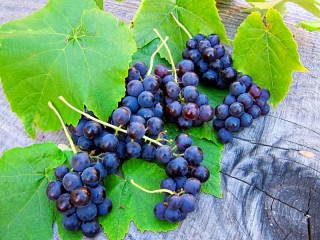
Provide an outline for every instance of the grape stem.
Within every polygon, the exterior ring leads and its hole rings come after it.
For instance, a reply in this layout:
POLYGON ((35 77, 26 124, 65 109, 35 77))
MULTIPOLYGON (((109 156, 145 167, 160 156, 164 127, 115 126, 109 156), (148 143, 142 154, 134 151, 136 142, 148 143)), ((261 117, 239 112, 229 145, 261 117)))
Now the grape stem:
MULTIPOLYGON (((126 130, 111 124, 100 120, 78 109, 69 103, 63 96, 59 96, 59 99, 70 108, 75 111, 81 114, 89 119, 90 119, 103 125, 111 128, 117 131, 119 131, 127 134, 127 132, 126 130)), ((143 136, 143 139, 147 141, 149 141, 159 146, 162 146, 162 144, 153 139, 146 136, 143 136)))
POLYGON ((164 45, 168 53, 172 67, 172 69, 174 77, 174 80, 177 84, 178 82, 176 68, 174 64, 173 58, 170 50, 168 46, 160 34, 157 29, 154 28, 153 30, 157 35, 161 41, 161 42, 165 44, 164 45))
POLYGON ((179 27, 186 33, 190 40, 191 38, 192 40, 192 36, 183 24, 180 22, 179 21, 176 17, 172 11, 171 14, 173 18, 179 27))
POLYGON ((48 105, 54 112, 58 118, 63 128, 65 134, 69 142, 73 152, 75 155, 77 152, 77 151, 74 144, 68 131, 61 116, 58 111, 53 105, 51 101, 50 102, 49 100, 48 105))
POLYGON ((150 75, 152 71, 154 63, 154 59, 156 55, 164 45, 169 38, 167 35, 166 37, 163 42, 162 42, 151 56, 150 61, 150 65, 149 69, 147 73, 147 75, 150 75))
POLYGON ((135 183, 133 179, 130 180, 130 181, 134 186, 147 193, 168 193, 172 195, 176 193, 168 189, 160 189, 151 191, 146 189, 142 187, 136 183, 135 183))

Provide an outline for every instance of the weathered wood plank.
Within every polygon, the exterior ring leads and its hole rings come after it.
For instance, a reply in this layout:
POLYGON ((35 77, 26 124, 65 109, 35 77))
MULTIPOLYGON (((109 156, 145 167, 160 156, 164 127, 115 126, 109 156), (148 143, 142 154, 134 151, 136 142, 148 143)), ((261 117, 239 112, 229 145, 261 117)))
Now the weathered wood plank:
MULTIPOLYGON (((313 16, 293 5, 289 5, 288 14, 285 18, 285 22, 293 32, 298 43, 302 62, 311 71, 307 73, 295 73, 290 92, 284 101, 266 117, 255 121, 254 126, 238 134, 234 142, 226 146, 223 153, 221 174, 224 198, 218 199, 202 194, 199 201, 199 208, 186 219, 179 228, 168 233, 140 233, 132 223, 126 239, 261 239, 320 239, 320 219, 318 215, 320 207, 320 127, 319 120, 320 98, 320 60, 319 32, 310 33, 294 27, 297 22, 313 16), (300 155, 299 150, 311 151, 315 156, 310 158, 300 155)), ((33 140, 27 136, 19 119, 12 113, 1 88, 0 101, 0 153, 12 147, 32 144, 33 140)), ((45 0, 35 1, 2 0, 0 4, 0 23, 24 16, 38 9, 45 4, 45 0)), ((247 15, 239 11, 247 5, 242 1, 219 1, 220 16, 225 24, 229 38, 233 38, 237 27, 247 15)), ((118 17, 129 23, 133 17, 141 1, 136 0, 128 0, 121 3, 109 0, 105 4, 105 8, 118 17)), ((62 133, 44 133, 38 132, 36 142, 52 140, 58 143, 67 143, 62 133)), ((98 239, 105 239, 104 235, 100 235, 98 239)))

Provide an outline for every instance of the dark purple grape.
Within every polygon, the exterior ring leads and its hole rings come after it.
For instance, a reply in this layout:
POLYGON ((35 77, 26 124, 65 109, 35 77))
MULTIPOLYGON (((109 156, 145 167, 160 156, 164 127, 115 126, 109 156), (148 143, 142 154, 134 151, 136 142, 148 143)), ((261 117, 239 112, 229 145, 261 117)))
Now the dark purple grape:
POLYGON ((201 55, 200 51, 199 51, 196 49, 192 49, 190 50, 189 51, 187 57, 189 59, 194 63, 195 63, 201 59, 201 55))
POLYGON ((62 220, 62 224, 66 230, 67 229, 69 231, 75 231, 79 230, 81 225, 81 221, 78 217, 76 213, 69 215, 63 215, 62 220))
POLYGON ((106 196, 106 192, 105 188, 101 185, 98 186, 93 188, 90 188, 91 193, 92 197, 92 203, 96 204, 100 204, 105 200, 106 196))
POLYGON ((177 101, 175 101, 171 103, 166 106, 165 111, 167 116, 171 118, 179 118, 177 117, 181 116, 182 108, 181 104, 177 101))
POLYGON ((94 167, 88 167, 82 172, 81 177, 83 183, 88 186, 93 186, 91 187, 97 186, 101 178, 99 170, 98 170, 94 167))
POLYGON ((112 115, 112 119, 115 123, 119 124, 119 125, 128 123, 130 119, 131 115, 131 110, 129 108, 125 107, 120 107, 114 111, 112 115))
POLYGON ((126 155, 125 150, 126 143, 122 142, 119 142, 116 152, 116 155, 119 157, 117 158, 122 160, 126 159, 126 155))
POLYGON ((86 136, 82 136, 80 137, 79 137, 76 145, 83 151, 89 151, 93 149, 94 145, 94 144, 92 140, 85 137, 86 136))
POLYGON ((155 155, 158 162, 163 163, 168 163, 172 158, 173 160, 173 152, 170 146, 164 145, 157 147, 155 155))
POLYGON ((178 149, 178 150, 183 151, 184 151, 192 145, 192 139, 190 135, 185 133, 181 133, 176 137, 175 141, 176 145, 178 149))
POLYGON ((90 203, 89 205, 85 207, 77 208, 76 213, 80 220, 81 220, 85 222, 92 221, 97 215, 97 208, 95 204, 94 203, 90 203))
POLYGON ((75 188, 78 187, 82 186, 82 183, 81 178, 79 174, 75 172, 69 172, 64 176, 62 181, 63 185, 63 186, 66 190, 70 192, 71 191, 75 188))
POLYGON ((69 193, 64 193, 57 199, 56 203, 56 207, 59 212, 65 215, 68 215, 74 213, 76 209, 72 203, 71 202, 71 197, 69 193))
POLYGON ((251 95, 247 93, 242 93, 242 94, 238 96, 237 101, 243 105, 245 109, 249 109, 253 104, 253 99, 251 95))
POLYGON ((215 111, 215 115, 218 119, 223 120, 225 120, 229 115, 229 106, 225 104, 221 104, 217 106, 216 105, 215 111))
POLYGON ((199 95, 199 92, 197 88, 193 86, 187 86, 182 89, 182 95, 185 101, 188 102, 195 102, 197 99, 199 95))
POLYGON ((169 82, 174 82, 174 76, 172 74, 168 74, 170 75, 165 76, 162 81, 162 84, 165 85, 169 82))
POLYGON ((202 54, 203 54, 202 56, 205 61, 210 62, 214 61, 216 59, 217 55, 215 49, 211 47, 206 48, 204 49, 202 54))
POLYGON ((231 84, 232 82, 236 81, 238 73, 237 73, 236 69, 235 69, 232 67, 228 67, 224 69, 223 69, 221 73, 224 80, 227 84, 231 84))
POLYGON ((154 135, 158 135, 159 133, 163 131, 164 125, 163 121, 159 118, 157 117, 154 117, 150 118, 147 122, 147 130, 150 134, 154 135))
POLYGON ((176 191, 178 192, 182 191, 180 190, 183 189, 184 185, 188 178, 184 176, 180 177, 178 177, 174 178, 174 180, 176 183, 176 191))
POLYGON ((181 79, 184 86, 197 86, 199 82, 199 78, 197 74, 193 72, 189 72, 185 73, 182 77, 182 79, 181 79))
POLYGON ((164 110, 162 105, 160 104, 162 103, 157 103, 152 107, 152 111, 154 112, 155 117, 159 118, 163 118, 162 117, 164 113, 164 110))
POLYGON ((183 213, 188 213, 194 211, 196 208, 196 200, 195 196, 191 194, 186 193, 181 195, 180 194, 181 201, 182 203, 180 209, 183 213))
POLYGON ((210 69, 207 70, 207 71, 203 73, 202 78, 200 79, 202 83, 208 86, 215 87, 217 83, 218 77, 218 73, 210 69))
POLYGON ((207 38, 210 43, 212 47, 220 43, 220 40, 218 35, 216 34, 210 34, 207 38))
POLYGON ((174 210, 167 208, 165 212, 165 219, 168 221, 173 223, 176 222, 180 221, 181 217, 181 211, 179 210, 174 210))
POLYGON ((260 117, 261 115, 261 110, 257 105, 253 105, 246 111, 254 118, 252 119, 256 119, 260 117))
POLYGON ((209 66, 209 64, 205 61, 202 59, 199 60, 199 61, 195 63, 195 67, 197 71, 197 72, 202 74, 208 70, 209 66))
POLYGON ((98 222, 96 221, 93 221, 89 222, 83 222, 81 226, 81 230, 84 236, 90 238, 92 238, 96 236, 100 231, 100 226, 98 222))
POLYGON ((217 79, 217 81, 215 87, 217 89, 225 89, 229 86, 228 85, 227 83, 221 75, 219 75, 217 79))
POLYGON ((223 62, 219 59, 217 59, 209 63, 209 68, 214 71, 217 72, 218 72, 224 68, 223 62))
POLYGON ((200 34, 196 34, 193 39, 197 41, 198 42, 205 39, 205 36, 204 35, 199 33, 200 34))
POLYGON ((261 115, 267 115, 270 111, 270 105, 269 104, 265 104, 263 108, 261 110, 261 115))
POLYGON ((186 182, 184 186, 184 189, 186 193, 189 193, 193 195, 197 195, 200 191, 201 187, 201 183, 198 179, 194 178, 189 178, 186 182))
POLYGON ((248 92, 249 92, 252 97, 256 98, 260 96, 261 92, 261 88, 255 84, 252 84, 248 92))
POLYGON ((144 125, 146 124, 146 120, 141 116, 136 115, 132 115, 130 119, 130 123, 134 122, 138 122, 144 125))
POLYGON ((95 137, 99 136, 102 130, 102 128, 100 124, 94 121, 88 121, 84 127, 83 132, 84 132, 84 136, 89 139, 95 138, 95 137))
POLYGON ((182 204, 182 201, 179 195, 170 195, 168 198, 168 208, 175 210, 180 208, 182 204))
POLYGON ((199 107, 194 103, 189 103, 185 105, 182 110, 182 116, 187 120, 194 120, 198 118, 199 116, 199 107))
POLYGON ((146 144, 142 146, 142 158, 148 161, 151 161, 155 159, 155 157, 156 147, 153 145, 146 144))
POLYGON ((165 85, 166 89, 166 93, 169 97, 174 98, 178 97, 181 90, 180 86, 177 83, 173 82, 169 82, 165 85))
POLYGON ((177 177, 186 175, 186 174, 188 171, 188 163, 184 158, 180 157, 175 157, 177 158, 172 159, 167 165, 165 170, 167 175, 170 177, 177 177))
POLYGON ((102 179, 106 177, 107 175, 107 171, 102 164, 102 162, 101 164, 98 160, 98 162, 96 162, 91 166, 93 167, 97 169, 98 169, 98 170, 100 173, 100 175, 102 179))
POLYGON ((209 104, 209 100, 207 96, 207 95, 200 93, 195 103, 200 107, 203 105, 207 105, 209 104))
POLYGON ((252 78, 248 75, 244 75, 240 77, 239 77, 238 81, 243 83, 246 87, 246 88, 248 91, 251 86, 253 82, 252 78))
POLYGON ((240 117, 244 112, 244 107, 241 103, 237 102, 236 102, 232 104, 231 104, 229 108, 229 111, 230 115, 234 116, 235 117, 240 117))
POLYGON ((224 68, 231 67, 233 63, 231 55, 227 53, 225 53, 225 55, 220 58, 221 63, 222 61, 223 67, 224 68))
POLYGON ((134 68, 138 70, 141 76, 144 76, 147 72, 148 68, 147 70, 147 66, 144 62, 140 61, 137 61, 139 62, 135 62, 133 66, 134 68))
POLYGON ((233 140, 233 136, 232 133, 224 128, 221 128, 218 132, 218 138, 220 142, 225 143, 223 144, 229 143, 233 140))
POLYGON ((176 189, 176 182, 171 178, 166 178, 162 180, 160 186, 161 189, 167 189, 173 191, 177 190, 176 189))
POLYGON ((185 59, 187 60, 183 60, 177 64, 177 69, 178 69, 177 73, 179 77, 182 77, 185 73, 190 71, 194 71, 194 63, 190 60, 189 60, 185 59))
POLYGON ((128 75, 126 79, 128 82, 134 80, 138 80, 140 77, 140 73, 138 69, 134 67, 132 67, 128 69, 128 75))
POLYGON ((197 41, 193 39, 189 39, 186 43, 186 47, 190 49, 196 49, 197 47, 197 41))
POLYGON ((260 97, 266 99, 264 100, 269 100, 270 96, 270 92, 266 89, 261 89, 261 92, 260 97))
POLYGON ((220 58, 219 59, 225 55, 225 47, 221 44, 217 44, 212 47, 215 49, 216 53, 216 58, 220 58))
POLYGON ((178 127, 183 130, 187 130, 191 128, 192 128, 192 124, 193 122, 192 120, 188 120, 186 119, 182 116, 181 116, 177 119, 177 123, 176 121, 178 127))
POLYGON ((116 151, 117 146, 119 141, 118 141, 117 137, 112 134, 107 134, 101 139, 100 143, 100 147, 101 147, 103 151, 113 152, 116 151))
POLYGON ((212 120, 214 116, 215 113, 213 108, 209 105, 202 105, 199 110, 199 119, 204 122, 207 122, 212 120))
POLYGON ((204 40, 200 40, 198 43, 198 49, 203 55, 205 50, 206 49, 211 47, 211 46, 210 42, 206 39, 202 39, 204 40))
POLYGON ((232 83, 231 82, 229 89, 230 87, 230 92, 232 95, 236 97, 240 95, 241 94, 246 92, 246 87, 242 82, 236 81, 232 83))
POLYGON ((188 56, 190 49, 187 48, 183 51, 182 56, 183 59, 187 59, 188 57, 188 56))
POLYGON ((151 109, 147 108, 144 108, 140 109, 137 113, 137 115, 143 117, 146 121, 152 117, 154 117, 154 113, 151 109))
POLYGON ((240 118, 240 126, 243 127, 250 127, 252 125, 253 121, 253 117, 248 113, 244 113, 240 118))
POLYGON ((267 104, 267 101, 263 98, 259 97, 255 99, 254 104, 260 107, 260 109, 263 109, 266 104, 267 104))
POLYGON ((87 206, 91 203, 92 197, 90 189, 88 187, 82 186, 84 187, 77 187, 72 190, 70 200, 72 204, 76 207, 80 207, 79 208, 87 206))
POLYGON ((74 135, 79 136, 83 136, 83 131, 84 127, 88 120, 81 118, 78 123, 76 127, 73 127, 71 124, 68 128, 70 132, 74 135))
POLYGON ((111 201, 107 196, 104 201, 101 204, 97 205, 97 211, 99 216, 104 216, 111 212, 112 208, 112 203, 111 201))
POLYGON ((133 139, 142 139, 145 134, 146 130, 144 125, 142 123, 138 122, 131 122, 127 127, 127 132, 129 137, 133 139))
POLYGON ((240 122, 239 118, 231 116, 229 117, 225 120, 225 128, 230 131, 233 132, 238 130, 240 126, 240 122))
POLYGON ((107 152, 100 156, 100 161, 102 164, 106 169, 109 175, 110 174, 117 172, 119 167, 119 160, 117 156, 118 155, 113 153, 107 152))
POLYGON ((192 166, 199 165, 203 160, 203 153, 202 149, 196 146, 191 146, 185 150, 184 155, 185 160, 187 160, 189 164, 190 165, 194 165, 192 166))
POLYGON ((223 102, 224 104, 229 105, 229 106, 237 101, 236 97, 230 94, 229 94, 224 98, 223 102))
POLYGON ((132 113, 136 113, 139 109, 140 108, 138 102, 137 98, 132 96, 126 96, 126 97, 122 99, 121 104, 124 107, 126 107, 130 109, 132 113))
POLYGON ((129 158, 138 158, 141 154, 142 149, 139 143, 135 142, 130 142, 126 144, 126 153, 129 158))
POLYGON ((46 189, 46 194, 49 199, 53 201, 55 201, 65 192, 66 192, 61 182, 57 181, 51 181, 48 185, 46 189))
POLYGON ((134 81, 130 81, 127 85, 126 87, 127 93, 127 94, 131 96, 138 97, 139 95, 144 89, 142 82, 141 82, 138 80, 132 80, 134 81))
POLYGON ((223 120, 221 120, 217 118, 215 119, 214 119, 213 123, 213 127, 215 131, 219 131, 222 127, 223 129, 225 125, 225 121, 223 120))
POLYGON ((59 165, 59 166, 55 168, 55 175, 56 179, 62 181, 62 180, 66 173, 67 174, 69 172, 69 168, 65 165, 59 165))
POLYGON ((138 102, 141 107, 148 108, 152 107, 154 103, 154 96, 151 92, 147 91, 144 91, 140 93, 138 97, 138 102))
POLYGON ((165 65, 159 64, 157 65, 156 66, 154 72, 156 75, 162 78, 164 78, 167 74, 168 76, 168 69, 165 65))
POLYGON ((145 91, 149 91, 154 94, 157 93, 158 90, 160 86, 160 83, 158 78, 152 75, 150 75, 146 76, 143 80, 143 86, 145 91))
POLYGON ((159 203, 155 205, 154 210, 153 209, 155 217, 160 220, 165 220, 165 213, 167 209, 167 208, 163 202, 159 202, 159 203))
POLYGON ((206 182, 209 178, 210 177, 210 173, 207 167, 206 167, 202 165, 198 166, 197 166, 193 168, 191 172, 191 176, 197 179, 202 183, 206 182))

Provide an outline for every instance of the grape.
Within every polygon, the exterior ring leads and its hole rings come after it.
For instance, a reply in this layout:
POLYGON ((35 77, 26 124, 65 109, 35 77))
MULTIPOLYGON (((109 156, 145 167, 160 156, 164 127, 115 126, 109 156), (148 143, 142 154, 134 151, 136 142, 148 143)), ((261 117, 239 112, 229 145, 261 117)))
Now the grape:
POLYGON ((241 94, 246 92, 246 87, 242 82, 236 81, 232 83, 231 82, 229 89, 230 87, 230 91, 232 95, 236 97, 240 95, 241 94))
POLYGON ((53 181, 49 183, 46 189, 46 194, 49 199, 53 201, 56 201, 65 191, 61 182, 57 181, 53 181))
POLYGON ((126 79, 129 82, 133 80, 138 80, 140 77, 140 73, 138 69, 134 67, 132 67, 128 69, 128 75, 126 79))
POLYGON ((185 59, 189 58, 188 57, 189 51, 190 50, 186 48, 183 52, 182 54, 182 58, 185 59))
POLYGON ((195 69, 196 69, 198 73, 202 74, 208 70, 209 66, 209 64, 205 61, 201 59, 199 61, 195 63, 195 69))
POLYGON ((184 189, 186 193, 189 193, 193 195, 197 195, 200 191, 201 187, 201 183, 198 179, 194 178, 189 178, 186 182, 184 186, 184 189))
POLYGON ((224 68, 223 62, 219 59, 217 59, 209 63, 209 68, 216 72, 218 72, 224 68))
POLYGON ((252 119, 256 119, 260 117, 261 115, 261 110, 257 105, 253 105, 246 111, 254 118, 252 119))
POLYGON ((223 129, 225 125, 225 121, 223 120, 221 120, 217 118, 215 119, 214 119, 213 123, 213 127, 215 131, 219 131, 222 127, 223 129))
POLYGON ((193 72, 189 72, 185 73, 182 77, 182 79, 181 79, 184 86, 197 86, 199 82, 199 78, 198 75, 193 72))
POLYGON ((160 86, 160 81, 157 77, 152 75, 150 75, 146 76, 143 80, 143 86, 145 91, 149 91, 154 94, 156 94, 160 86))
POLYGON ((100 156, 100 160, 102 164, 106 169, 109 174, 116 173, 119 167, 119 160, 116 154, 108 152, 106 152, 100 156))
POLYGON ((186 102, 195 102, 197 99, 199 95, 199 92, 197 88, 193 86, 187 86, 182 89, 182 94, 186 102))
POLYGON ((77 208, 76 213, 79 219, 85 222, 92 221, 97 215, 97 208, 95 204, 94 203, 90 203, 89 205, 85 207, 77 208))
POLYGON ((261 115, 267 115, 270 111, 270 105, 269 104, 265 104, 265 105, 261 110, 261 115))
POLYGON ((140 144, 136 142, 130 142, 126 144, 126 153, 129 158, 138 158, 141 154, 142 149, 141 148, 140 144))
POLYGON ((253 121, 253 117, 248 113, 244 113, 240 118, 240 126, 243 127, 250 127, 252 125, 253 121))
POLYGON ((84 236, 90 238, 92 238, 96 236, 100 231, 100 226, 98 222, 96 221, 93 221, 89 222, 83 222, 81 226, 81 230, 84 236))
POLYGON ((194 69, 194 63, 190 60, 183 60, 177 64, 177 69, 178 69, 177 73, 179 77, 182 77, 186 72, 193 71, 194 69))
POLYGON ((170 146, 164 145, 157 147, 155 154, 157 161, 161 163, 168 163, 173 157, 173 152, 170 146))
POLYGON ((231 104, 229 108, 229 111, 230 115, 234 116, 235 117, 240 117, 244 112, 244 107, 241 103, 237 102, 236 102, 232 104, 231 104))
POLYGON ((185 133, 180 133, 176 138, 175 140, 177 148, 181 151, 184 151, 192 145, 192 139, 190 135, 185 133))
POLYGON ((79 148, 83 151, 90 151, 92 149, 94 144, 93 144, 92 140, 89 139, 84 136, 80 136, 82 137, 79 137, 76 146, 77 144, 79 148))
POLYGON ((181 115, 182 109, 182 107, 180 103, 176 101, 173 102, 167 105, 165 110, 168 117, 169 116, 171 118, 177 118, 181 115))
POLYGON ((138 116, 142 116, 145 120, 147 120, 152 117, 154 117, 154 113, 151 109, 147 108, 144 108, 140 109, 137 113, 138 116))
POLYGON ((163 78, 167 75, 168 75, 168 69, 165 65, 159 64, 155 67, 154 73, 160 77, 163 78))
POLYGON ((165 212, 165 219, 170 222, 178 222, 180 220, 181 216, 181 211, 179 210, 174 210, 167 208, 165 212))
POLYGON ((227 83, 224 78, 220 75, 219 75, 217 79, 215 87, 218 89, 226 89, 227 87, 227 83))
POLYGON ((84 127, 83 132, 84 132, 84 136, 89 139, 91 139, 96 137, 101 134, 102 129, 100 124, 96 122, 92 121, 88 121, 84 127))
POLYGON ((165 213, 167 209, 167 208, 164 204, 163 202, 159 202, 159 203, 155 205, 154 210, 153 209, 155 217, 160 220, 165 220, 165 213))
POLYGON ((218 119, 223 120, 225 120, 229 115, 229 106, 225 104, 221 104, 217 106, 216 105, 215 111, 215 115, 218 119))
POLYGON ((75 231, 79 230, 81 225, 81 221, 78 217, 76 213, 69 215, 63 215, 62 222, 64 228, 70 231, 75 231))
POLYGON ((203 54, 202 56, 204 60, 210 62, 215 60, 217 56, 215 49, 211 47, 206 48, 204 49, 202 54, 203 54))
POLYGON ((138 102, 137 98, 132 96, 126 96, 126 97, 122 99, 121 104, 124 107, 126 107, 130 109, 132 113, 136 113, 139 109, 140 108, 138 102))
POLYGON ((156 147, 153 145, 146 144, 142 146, 142 158, 148 161, 151 161, 156 158, 155 157, 156 147))
POLYGON ((80 119, 76 127, 73 127, 71 124, 69 127, 69 131, 74 135, 79 136, 83 136, 84 133, 83 132, 84 127, 88 120, 81 118, 83 119, 80 119))
POLYGON ((195 63, 201 59, 201 53, 196 49, 192 49, 190 50, 189 50, 187 58, 189 59, 194 63, 195 63))
POLYGON ((227 53, 225 53, 225 55, 220 58, 221 63, 223 64, 223 68, 231 67, 233 63, 231 55, 227 53))
POLYGON ((249 90, 250 95, 255 98, 259 97, 261 93, 261 88, 255 84, 252 84, 249 90))
POLYGON ((103 166, 101 162, 96 162, 91 166, 97 169, 100 173, 100 175, 102 179, 106 177, 107 175, 107 171, 104 166, 103 166))
POLYGON ((169 97, 174 98, 178 97, 181 90, 179 85, 176 83, 172 81, 170 82, 169 82, 165 85, 166 89, 166 93, 169 97))
POLYGON ((218 137, 219 141, 225 144, 231 142, 233 140, 233 136, 232 133, 224 128, 221 128, 218 132, 218 137))
POLYGON ((63 178, 69 171, 68 167, 65 165, 59 165, 59 166, 55 168, 55 175, 56 179, 62 181, 63 178))
POLYGON ((175 157, 177 158, 172 159, 167 165, 165 170, 167 175, 170 177, 177 177, 186 175, 186 174, 188 171, 188 163, 184 158, 180 157, 175 157))
POLYGON ((208 69, 203 75, 201 80, 203 84, 206 84, 204 85, 215 87, 217 83, 218 77, 218 73, 210 69, 208 69))
POLYGON ((178 177, 174 178, 174 180, 176 183, 176 191, 179 192, 182 188, 183 190, 184 185, 188 178, 184 176, 180 177, 178 177))
POLYGON ((238 130, 240 126, 240 122, 239 118, 231 116, 229 117, 225 120, 225 128, 230 131, 232 132, 238 130))
POLYGON ((82 172, 81 177, 83 183, 88 186, 97 186, 100 180, 101 180, 100 171, 93 167, 88 167, 82 172))
POLYGON ((207 122, 212 120, 214 116, 215 113, 213 108, 209 105, 202 105, 199 110, 199 119, 204 122, 207 122))
POLYGON ((222 73, 222 76, 224 80, 227 84, 231 84, 233 82, 237 79, 237 71, 232 67, 228 67, 224 69, 223 69, 221 73, 222 73))
POLYGON ((196 40, 198 42, 205 39, 205 36, 202 34, 197 34, 194 36, 194 40, 196 40))
POLYGON ((229 94, 224 98, 223 102, 224 104, 229 105, 229 106, 237 101, 236 97, 230 94, 229 94))
POLYGON ((136 97, 140 95, 139 94, 144 90, 143 84, 138 80, 132 80, 134 81, 130 81, 127 85, 126 87, 127 93, 128 95, 136 97))
POLYGON ((90 188, 91 193, 92 197, 92 203, 99 204, 100 204, 105 200, 106 196, 106 192, 105 188, 101 185, 98 186, 93 188, 90 188))
POLYGON ((180 116, 177 120, 177 124, 180 129, 185 130, 190 129, 192 126, 192 120, 188 120, 186 119, 182 116, 180 116))
POLYGON ((269 100, 270 96, 270 92, 266 89, 261 89, 261 92, 260 97, 266 99, 264 100, 269 100))
POLYGON ((182 201, 179 195, 170 195, 168 198, 168 208, 174 210, 175 210, 180 208, 182 204, 182 201))
POLYGON ((139 62, 135 62, 133 66, 134 68, 138 70, 141 76, 144 76, 147 72, 148 68, 147 70, 147 66, 144 62, 140 61, 137 61, 139 62))
POLYGON ((112 208, 112 203, 110 199, 106 197, 104 201, 101 204, 97 205, 97 211, 99 216, 104 216, 111 212, 112 208))
POLYGON ((189 103, 185 105, 182 110, 182 116, 187 120, 194 120, 198 118, 199 116, 199 107, 194 103, 189 103))
POLYGON ((63 186, 66 190, 70 192, 71 191, 75 188, 78 187, 82 186, 82 183, 81 178, 79 174, 75 172, 69 172, 64 176, 62 181, 63 185, 63 186))
POLYGON ((203 153, 202 149, 196 146, 191 146, 187 148, 184 153, 184 159, 188 161, 189 165, 199 165, 203 160, 203 153))
POLYGON ((210 47, 211 47, 211 46, 210 42, 206 39, 202 39, 204 40, 200 40, 198 43, 198 50, 203 54, 204 54, 204 50, 210 47))
POLYGON ((118 158, 119 159, 123 160, 126 159, 126 155, 125 150, 126 144, 123 142, 119 142, 116 152, 116 154, 118 158))
POLYGON ((207 95, 200 93, 195 103, 200 107, 203 105, 207 105, 209 104, 209 100, 207 96, 207 95))
POLYGON ((242 93, 242 94, 238 96, 237 101, 243 105, 245 109, 249 109, 253 104, 253 99, 251 95, 247 93, 242 93))
POLYGON ((70 200, 70 194, 68 193, 64 193, 57 199, 56 203, 56 207, 59 212, 64 214, 65 215, 69 215, 73 213, 76 209, 72 204, 70 200))
POLYGON ((112 115, 112 119, 115 123, 119 124, 119 125, 128 123, 130 119, 131 115, 131 110, 129 108, 125 107, 120 107, 114 111, 112 115))
POLYGON ((118 141, 117 137, 116 137, 112 134, 105 134, 107 135, 103 136, 100 142, 100 147, 101 147, 103 151, 113 152, 117 150, 116 149, 118 145, 119 141, 118 141))
POLYGON ((225 47, 221 44, 217 44, 212 47, 215 49, 216 54, 216 58, 220 58, 219 59, 225 55, 225 47))
POLYGON ((165 85, 169 82, 173 82, 174 80, 174 76, 171 74, 170 74, 166 76, 162 79, 162 84, 165 85))
POLYGON ((209 178, 210 177, 210 173, 207 167, 206 167, 202 165, 198 166, 197 166, 193 168, 191 172, 191 176, 197 179, 202 183, 206 182, 209 178))
POLYGON ((76 187, 76 188, 72 190, 70 200, 72 204, 76 207, 84 207, 89 205, 92 199, 92 197, 90 189, 88 187, 82 186, 84 187, 76 187))
POLYGON ((263 98, 259 97, 255 99, 254 104, 260 107, 261 111, 267 103, 267 101, 263 98))
POLYGON ((153 106, 154 102, 154 96, 151 92, 147 91, 144 91, 140 93, 138 97, 138 102, 141 107, 149 108, 153 106))
POLYGON ((144 125, 146 124, 146 122, 145 118, 144 118, 141 116, 136 115, 132 115, 130 119, 130 123, 137 122, 138 122, 144 125))
POLYGON ((197 41, 193 39, 189 39, 186 43, 186 47, 190 49, 196 49, 197 47, 197 41))
POLYGON ((245 75, 241 76, 238 80, 238 81, 243 83, 246 87, 247 90, 250 88, 253 82, 252 78, 251 77, 247 75, 245 75))
POLYGON ((145 134, 146 128, 145 130, 145 126, 142 123, 138 122, 131 122, 127 127, 127 132, 129 137, 135 139, 142 139, 145 134))
POLYGON ((154 116, 158 118, 162 118, 162 117, 164 113, 163 106, 162 107, 161 103, 156 103, 152 108, 153 113, 154 111, 154 116))
POLYGON ((162 180, 160 186, 161 189, 167 189, 173 191, 177 190, 176 189, 176 182, 171 178, 166 178, 162 180))
POLYGON ((162 120, 161 119, 156 117, 154 117, 150 118, 147 122, 147 129, 149 133, 153 135, 157 135, 161 132, 163 131, 164 124, 162 120))
POLYGON ((207 38, 210 43, 211 46, 214 46, 220 43, 220 40, 218 35, 216 34, 210 34, 207 38))
POLYGON ((188 213, 194 211, 196 207, 196 199, 194 195, 187 193, 180 195, 181 203, 181 205, 180 210, 184 213, 188 213))

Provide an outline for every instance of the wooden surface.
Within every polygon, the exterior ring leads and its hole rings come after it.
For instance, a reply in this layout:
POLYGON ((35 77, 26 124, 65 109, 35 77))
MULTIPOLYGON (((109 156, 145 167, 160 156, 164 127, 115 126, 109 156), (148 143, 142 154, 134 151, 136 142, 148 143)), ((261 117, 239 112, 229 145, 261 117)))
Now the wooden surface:
MULTIPOLYGON (((284 101, 266 117, 254 122, 254 126, 237 135, 233 143, 226 146, 223 153, 221 174, 223 198, 219 199, 202 194, 199 201, 199 208, 186 219, 178 229, 167 233, 140 233, 132 223, 126 239, 190 239, 194 240, 215 239, 320 239, 320 114, 320 47, 318 43, 320 38, 320 32, 311 33, 294 27, 297 22, 312 17, 307 12, 289 3, 288 14, 285 18, 285 22, 293 32, 299 47, 302 63, 311 71, 307 73, 295 73, 290 92, 284 101), (306 157, 300 154, 300 150, 312 152, 315 157, 306 157)), ((28 137, 16 115, 10 111, 10 107, 0 86, 0 155, 7 149, 17 146, 25 146, 37 142, 52 140, 58 143, 67 143, 62 133, 43 133, 39 132, 35 141, 28 137)), ((22 17, 40 8, 45 4, 46 0, 0 0, 0 22, 3 23, 15 18, 22 17)), ((218 4, 221 18, 226 25, 229 38, 233 38, 237 27, 247 15, 239 11, 246 6, 243 1, 227 1, 223 3, 218 4)), ((130 22, 140 4, 139 0, 128 0, 121 3, 109 0, 105 4, 105 8, 121 19, 130 22)), ((100 234, 98 238, 105 239, 105 235, 100 234)))

